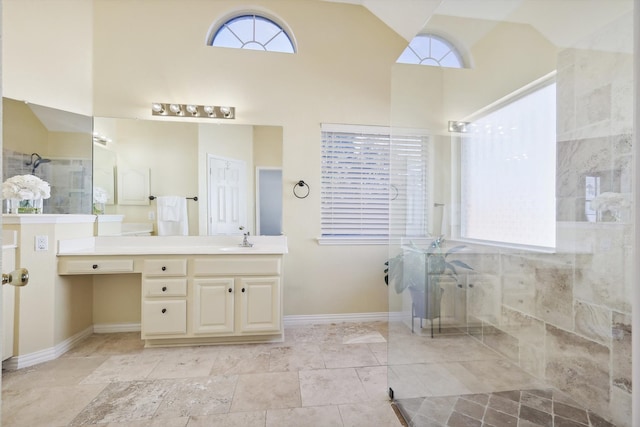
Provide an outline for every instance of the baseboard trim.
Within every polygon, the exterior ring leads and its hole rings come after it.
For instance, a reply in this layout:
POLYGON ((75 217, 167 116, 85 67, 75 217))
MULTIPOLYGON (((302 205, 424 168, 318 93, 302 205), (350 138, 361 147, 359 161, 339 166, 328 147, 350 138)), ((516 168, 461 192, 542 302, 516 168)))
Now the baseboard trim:
POLYGON ((93 332, 98 334, 105 333, 135 332, 141 332, 141 323, 115 323, 113 324, 97 324, 93 325, 93 332))
POLYGON ((20 369, 56 359, 57 358, 68 351, 75 346, 81 341, 93 333, 93 327, 89 327, 84 330, 66 339, 53 347, 22 355, 12 357, 3 362, 2 365, 3 369, 12 370, 20 369))
POLYGON ((337 323, 348 322, 372 322, 401 321, 403 318, 403 312, 373 312, 371 313, 356 313, 334 314, 312 315, 288 315, 284 316, 284 326, 291 326, 315 324, 337 323))

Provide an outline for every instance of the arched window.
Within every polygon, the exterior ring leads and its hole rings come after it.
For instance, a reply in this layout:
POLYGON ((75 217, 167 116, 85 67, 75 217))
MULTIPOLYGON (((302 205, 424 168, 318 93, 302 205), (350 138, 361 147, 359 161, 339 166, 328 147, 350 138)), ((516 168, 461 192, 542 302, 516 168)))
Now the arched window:
POLYGON ((451 43, 442 37, 431 34, 423 34, 415 37, 409 44, 409 45, 398 58, 397 63, 415 64, 456 68, 464 68, 464 62, 460 53, 451 43))
POLYGON ((259 50, 275 52, 296 53, 292 40, 283 27, 273 21, 263 16, 252 14, 244 14, 228 20, 219 27, 211 39, 211 46, 245 49, 259 50))

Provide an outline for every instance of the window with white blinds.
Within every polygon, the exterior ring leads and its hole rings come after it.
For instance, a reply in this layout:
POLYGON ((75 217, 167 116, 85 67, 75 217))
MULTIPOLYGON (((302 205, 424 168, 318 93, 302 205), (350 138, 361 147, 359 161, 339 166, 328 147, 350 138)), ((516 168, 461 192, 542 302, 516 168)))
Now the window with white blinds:
MULTIPOLYGON (((396 171, 392 171, 392 146, 399 141, 406 147, 407 137, 391 136, 390 128, 366 126, 328 125, 322 124, 321 205, 321 229, 323 238, 376 240, 388 238, 390 223, 390 199, 398 197, 399 189, 395 179, 396 171)), ((413 141, 412 150, 403 151, 417 158, 419 163, 418 168, 426 181, 426 137, 408 138, 413 141)), ((421 191, 425 187, 412 187, 414 191, 421 191)), ((411 163, 416 170, 416 161, 411 163)))

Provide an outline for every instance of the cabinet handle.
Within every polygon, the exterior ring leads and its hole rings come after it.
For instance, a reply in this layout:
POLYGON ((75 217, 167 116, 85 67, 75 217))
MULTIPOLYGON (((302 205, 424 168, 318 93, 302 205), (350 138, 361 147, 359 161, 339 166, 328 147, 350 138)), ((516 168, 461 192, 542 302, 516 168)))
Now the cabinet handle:
POLYGON ((232 293, 232 288, 229 288, 228 291, 230 293, 232 293))
POLYGON ((98 265, 97 264, 93 264, 92 267, 93 269, 97 269, 98 267, 98 265))
POLYGON ((469 288, 473 288, 474 286, 473 282, 472 284, 471 282, 468 286, 469 288))
POLYGON ((164 271, 166 271, 166 266, 162 266, 161 270, 164 271))
POLYGON ((164 307, 161 311, 163 314, 167 312, 167 309, 165 308, 164 307))
POLYGON ((242 288, 241 292, 242 290, 243 294, 245 292, 245 288, 242 288))
POLYGON ((166 286, 163 286, 162 289, 163 292, 166 292, 167 288, 166 286))
POLYGON ((457 287, 459 288, 463 288, 463 285, 462 284, 458 284, 457 287))

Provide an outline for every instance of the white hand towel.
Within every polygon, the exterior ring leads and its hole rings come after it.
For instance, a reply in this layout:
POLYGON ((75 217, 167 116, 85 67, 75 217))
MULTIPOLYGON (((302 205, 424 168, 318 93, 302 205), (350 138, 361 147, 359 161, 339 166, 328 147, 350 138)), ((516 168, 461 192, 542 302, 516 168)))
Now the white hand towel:
POLYGON ((188 222, 187 201, 185 197, 175 196, 162 196, 157 198, 157 223, 158 235, 162 236, 175 235, 188 235, 188 222))

